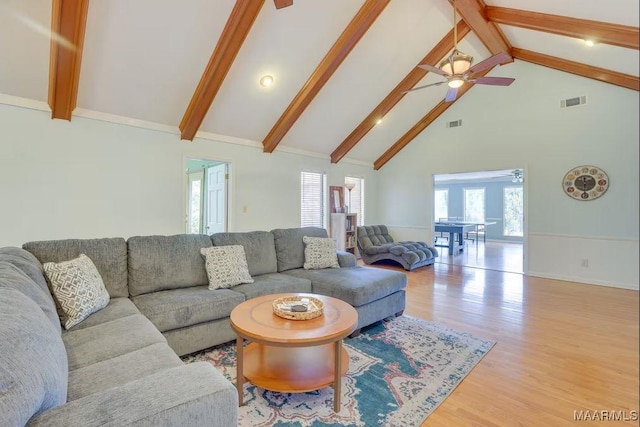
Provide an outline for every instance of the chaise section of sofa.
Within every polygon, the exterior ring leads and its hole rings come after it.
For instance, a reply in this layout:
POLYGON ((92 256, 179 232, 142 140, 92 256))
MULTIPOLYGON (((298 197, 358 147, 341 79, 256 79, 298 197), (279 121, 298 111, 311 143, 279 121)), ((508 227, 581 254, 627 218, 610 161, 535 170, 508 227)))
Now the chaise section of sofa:
POLYGON ((327 231, 323 228, 307 227, 305 228, 278 229, 272 230, 274 237, 279 270, 283 274, 310 280, 312 284, 312 292, 337 298, 349 303, 355 308, 358 314, 358 329, 362 328, 387 317, 400 315, 404 310, 406 305, 404 288, 407 284, 407 276, 403 273, 394 271, 356 266, 355 258, 352 254, 342 253, 338 258, 341 268, 332 268, 313 270, 304 270, 304 236, 319 237, 328 237, 327 231))
POLYGON ((208 363, 184 364, 169 346, 165 338, 128 298, 119 295, 128 295, 126 243, 123 238, 34 242, 24 244, 33 253, 17 248, 0 248, 0 364, 0 412, 4 425, 88 426, 95 425, 234 425, 237 421, 237 393, 233 385, 208 363), (42 263, 51 261, 60 262, 77 257, 81 253, 89 254, 101 274, 111 297, 108 305, 69 330, 61 330, 55 306, 42 272, 42 263))

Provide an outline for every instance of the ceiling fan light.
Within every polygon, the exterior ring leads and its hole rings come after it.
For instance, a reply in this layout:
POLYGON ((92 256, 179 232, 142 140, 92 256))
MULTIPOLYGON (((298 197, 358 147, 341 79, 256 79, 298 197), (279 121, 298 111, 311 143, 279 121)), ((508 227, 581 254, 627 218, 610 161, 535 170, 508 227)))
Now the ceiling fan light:
POLYGON ((455 77, 448 81, 448 86, 451 88, 458 88, 462 86, 464 82, 463 78, 455 77))
POLYGON ((473 59, 472 57, 461 52, 456 49, 450 56, 445 59, 440 63, 439 68, 446 73, 451 74, 463 74, 469 70, 473 59))

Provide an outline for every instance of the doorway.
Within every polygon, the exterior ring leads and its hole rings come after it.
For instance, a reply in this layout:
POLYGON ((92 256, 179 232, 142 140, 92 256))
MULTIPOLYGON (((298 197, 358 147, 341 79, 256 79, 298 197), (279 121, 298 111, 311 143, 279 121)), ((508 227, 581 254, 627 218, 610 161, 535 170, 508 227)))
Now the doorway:
POLYGON ((186 171, 187 181, 186 232, 192 234, 211 234, 228 231, 228 201, 229 164, 225 162, 201 159, 188 158, 186 171))
POLYGON ((440 255, 435 262, 517 273, 523 273, 525 266, 525 235, 525 205, 524 168, 518 168, 503 170, 433 175, 434 226, 434 242, 440 255), (456 227, 463 232, 454 236, 453 244, 449 245, 452 235, 448 232, 439 232, 438 230, 450 230, 456 227), (445 227, 443 223, 457 225, 445 227))

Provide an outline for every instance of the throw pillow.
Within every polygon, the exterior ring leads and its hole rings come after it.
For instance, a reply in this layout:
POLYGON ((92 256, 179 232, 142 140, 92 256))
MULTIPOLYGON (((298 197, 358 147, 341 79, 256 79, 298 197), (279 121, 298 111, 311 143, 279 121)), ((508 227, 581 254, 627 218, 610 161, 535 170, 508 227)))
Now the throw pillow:
POLYGON ((250 275, 246 258, 244 247, 240 245, 229 245, 227 246, 218 246, 203 248, 200 251, 205 258, 205 265, 209 281, 209 289, 213 290, 230 287, 245 283, 255 283, 250 275))
POLYGON ((304 269, 340 268, 339 262, 338 262, 335 244, 332 238, 327 238, 304 236, 303 241, 305 245, 304 253, 305 259, 303 266, 304 269))
POLYGON ((89 257, 81 253, 78 258, 58 263, 49 262, 44 264, 43 268, 51 286, 54 295, 64 315, 63 326, 68 329, 78 324, 93 313, 107 306, 110 298, 99 272, 89 257))

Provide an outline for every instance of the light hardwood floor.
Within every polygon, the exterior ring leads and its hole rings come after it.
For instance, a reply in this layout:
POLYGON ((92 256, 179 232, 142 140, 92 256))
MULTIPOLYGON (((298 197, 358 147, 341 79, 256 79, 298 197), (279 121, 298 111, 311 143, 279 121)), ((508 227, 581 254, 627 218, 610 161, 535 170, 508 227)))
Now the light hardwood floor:
MULTIPOLYGON (((406 314, 496 341, 496 345, 425 422, 422 426, 521 426, 638 425, 637 419, 631 420, 639 408, 639 292, 592 285, 530 277, 519 274, 438 263, 408 273, 406 314), (574 410, 617 411, 628 421, 574 421, 574 410)), ((380 266, 401 271, 401 267, 380 266)))
POLYGON ((458 265, 519 273, 523 272, 523 243, 516 243, 493 241, 488 241, 484 242, 480 240, 477 245, 472 241, 465 240, 465 248, 463 252, 453 255, 449 255, 447 249, 439 247, 439 257, 435 259, 437 263, 451 264, 458 265))

